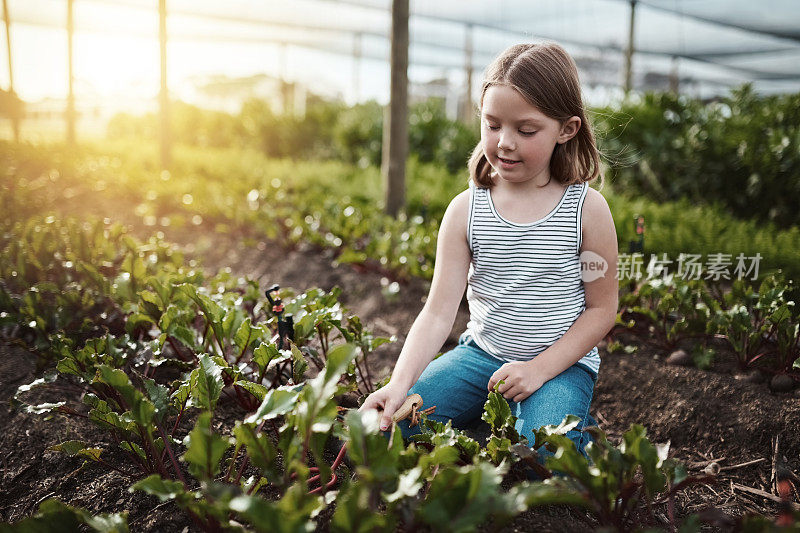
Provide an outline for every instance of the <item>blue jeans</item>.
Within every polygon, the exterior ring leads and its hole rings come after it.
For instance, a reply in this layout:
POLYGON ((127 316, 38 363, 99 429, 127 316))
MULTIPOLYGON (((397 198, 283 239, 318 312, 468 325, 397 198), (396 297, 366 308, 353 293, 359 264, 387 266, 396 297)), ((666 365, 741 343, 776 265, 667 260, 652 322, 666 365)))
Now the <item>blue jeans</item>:
MULTIPOLYGON (((505 362, 485 352, 467 334, 462 334, 456 347, 433 360, 407 394, 419 393, 423 400, 423 409, 436 405, 435 412, 427 417, 444 423, 451 419, 453 427, 462 429, 480 419, 488 396, 487 386, 490 378, 505 362)), ((565 434, 575 443, 578 450, 585 455, 584 447, 591 439, 590 434, 580 431, 585 426, 597 425, 589 413, 594 385, 597 379, 597 374, 584 365, 577 363, 546 383, 541 388, 519 403, 507 399, 513 415, 517 418, 515 429, 532 444, 534 440, 532 431, 544 425, 559 425, 568 413, 582 418, 579 425, 565 434)), ((410 420, 406 419, 397 423, 405 440, 421 431, 420 426, 409 427, 410 420)), ((538 451, 542 459, 551 453, 543 447, 538 451)))

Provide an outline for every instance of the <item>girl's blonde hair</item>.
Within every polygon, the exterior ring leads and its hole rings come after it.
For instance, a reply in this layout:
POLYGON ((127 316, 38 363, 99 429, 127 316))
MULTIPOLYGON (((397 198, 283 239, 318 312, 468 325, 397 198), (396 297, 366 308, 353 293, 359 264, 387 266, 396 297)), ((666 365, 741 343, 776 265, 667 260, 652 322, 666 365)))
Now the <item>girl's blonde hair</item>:
MULTIPOLYGON (((550 162, 550 176, 565 185, 592 181, 599 176, 602 184, 600 172, 600 156, 590 124, 583 105, 577 67, 574 61, 560 45, 552 42, 534 44, 519 44, 510 47, 494 60, 487 68, 481 92, 480 104, 482 109, 484 96, 489 87, 500 85, 508 86, 518 91, 528 103, 534 106, 547 116, 562 123, 574 115, 581 119, 581 126, 573 138, 562 144, 556 144, 550 162)), ((470 176, 477 187, 492 187, 491 167, 483 150, 482 141, 479 141, 470 158, 468 165, 470 176)))

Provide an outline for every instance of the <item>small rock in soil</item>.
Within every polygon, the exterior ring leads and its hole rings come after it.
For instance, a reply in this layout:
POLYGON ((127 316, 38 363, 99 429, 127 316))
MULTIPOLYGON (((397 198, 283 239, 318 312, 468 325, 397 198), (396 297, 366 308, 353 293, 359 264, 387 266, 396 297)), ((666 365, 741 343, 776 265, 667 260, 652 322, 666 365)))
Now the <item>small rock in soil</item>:
POLYGON ((747 372, 735 375, 735 379, 741 380, 752 383, 762 383, 766 381, 766 377, 763 372, 758 369, 754 369, 747 372))
POLYGON ((787 392, 791 391, 794 387, 794 380, 789 376, 785 374, 776 374, 770 381, 770 389, 774 392, 787 392))
POLYGON ((691 357, 684 349, 680 349, 671 353, 666 360, 667 364, 682 366, 691 366, 693 362, 691 357))

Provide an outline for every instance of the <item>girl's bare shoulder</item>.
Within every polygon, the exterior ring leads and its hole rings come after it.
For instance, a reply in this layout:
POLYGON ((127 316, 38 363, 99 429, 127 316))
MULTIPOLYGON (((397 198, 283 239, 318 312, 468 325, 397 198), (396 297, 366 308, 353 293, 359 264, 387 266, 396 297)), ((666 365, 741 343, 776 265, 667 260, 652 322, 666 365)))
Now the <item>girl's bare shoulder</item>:
POLYGON ((595 251, 616 249, 617 241, 615 225, 610 208, 604 196, 598 191, 589 186, 583 204, 581 217, 582 245, 582 250, 592 249, 595 251))
POLYGON ((470 204, 470 190, 466 189, 454 197, 449 204, 443 217, 440 229, 440 236, 444 234, 455 237, 457 235, 459 240, 463 240, 466 242, 470 204))
POLYGON ((582 216, 584 221, 588 220, 606 220, 611 218, 611 212, 607 201, 601 193, 592 187, 587 187, 587 192, 583 203, 582 216))

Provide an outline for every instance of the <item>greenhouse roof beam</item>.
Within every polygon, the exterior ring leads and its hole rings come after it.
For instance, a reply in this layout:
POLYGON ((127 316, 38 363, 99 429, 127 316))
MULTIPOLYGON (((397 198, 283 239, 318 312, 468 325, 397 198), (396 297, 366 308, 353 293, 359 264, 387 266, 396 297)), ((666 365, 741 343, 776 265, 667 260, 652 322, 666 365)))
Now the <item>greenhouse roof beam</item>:
MULTIPOLYGON (((716 19, 682 11, 678 9, 668 7, 653 3, 646 0, 635 0, 639 3, 653 9, 694 19, 699 21, 716 25, 769 36, 784 39, 790 40, 794 42, 800 42, 800 32, 790 32, 771 29, 759 28, 716 19)), ((620 0, 628 3, 631 0, 620 0)))

